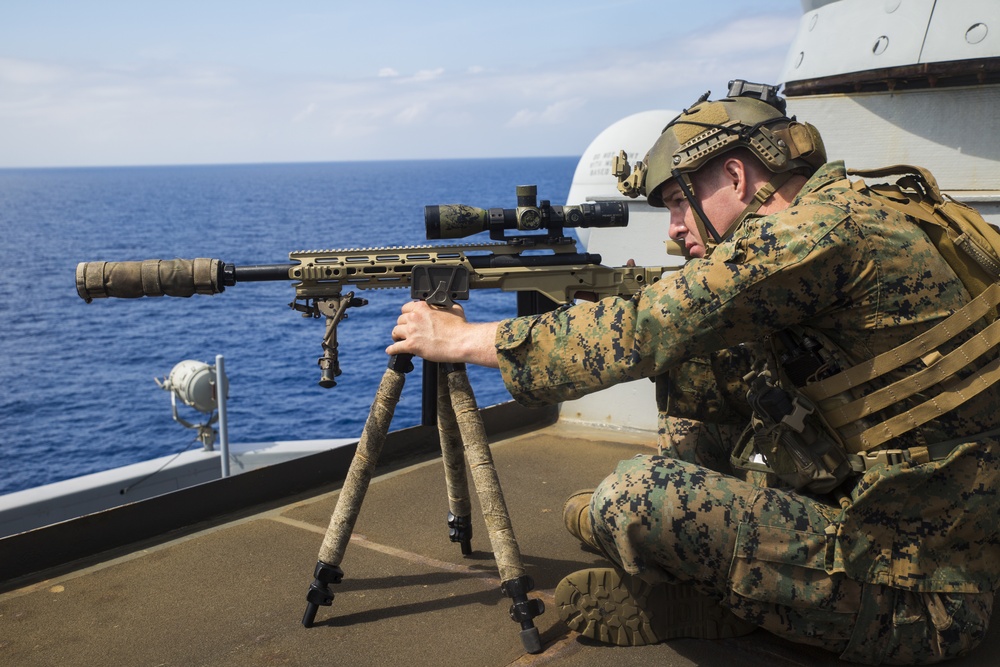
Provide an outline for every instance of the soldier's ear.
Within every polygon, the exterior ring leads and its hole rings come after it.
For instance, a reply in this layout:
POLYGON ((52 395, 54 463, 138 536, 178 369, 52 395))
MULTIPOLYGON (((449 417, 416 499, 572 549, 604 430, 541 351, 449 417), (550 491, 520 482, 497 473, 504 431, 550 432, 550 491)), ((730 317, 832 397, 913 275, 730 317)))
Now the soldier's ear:
POLYGON ((722 172, 725 185, 732 188, 735 192, 736 196, 742 199, 746 194, 750 187, 748 180, 751 174, 743 161, 736 157, 732 157, 723 161, 722 172))

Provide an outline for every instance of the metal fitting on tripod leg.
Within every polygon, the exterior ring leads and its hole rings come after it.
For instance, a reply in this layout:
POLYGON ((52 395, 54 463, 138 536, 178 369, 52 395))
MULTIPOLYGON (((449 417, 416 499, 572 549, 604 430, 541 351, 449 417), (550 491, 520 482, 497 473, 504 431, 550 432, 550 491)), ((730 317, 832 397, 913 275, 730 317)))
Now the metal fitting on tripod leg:
POLYGON ((408 373, 412 371, 414 367, 412 362, 413 354, 402 353, 401 354, 391 355, 387 367, 392 370, 402 373, 408 373))

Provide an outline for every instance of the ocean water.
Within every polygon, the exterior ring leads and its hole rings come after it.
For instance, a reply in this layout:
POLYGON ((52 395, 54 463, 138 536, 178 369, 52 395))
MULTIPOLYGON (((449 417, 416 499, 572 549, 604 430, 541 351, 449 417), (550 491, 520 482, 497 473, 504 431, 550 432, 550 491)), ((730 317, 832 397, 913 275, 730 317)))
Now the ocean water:
MULTIPOLYGON (((291 283, 241 283, 215 296, 83 302, 75 292, 75 267, 80 261, 212 257, 236 264, 284 263, 292 250, 426 244, 422 207, 427 204, 464 203, 484 208, 516 206, 515 185, 537 184, 540 199, 564 202, 578 158, 550 158, 166 167, 0 170, 0 493, 6 493, 202 446, 171 417, 170 396, 154 383, 184 359, 213 363, 217 354, 224 355, 230 384, 229 435, 232 443, 359 436, 387 359, 384 353, 399 308, 409 297, 405 290, 363 291, 370 304, 351 311, 339 329, 341 375, 334 389, 318 387, 323 320, 305 319, 290 309, 291 283)), ((464 304, 471 320, 488 320, 515 314, 515 295, 483 289, 464 304)), ((395 429, 420 423, 420 366, 409 379, 393 423, 395 429)), ((469 369, 480 406, 509 399, 496 370, 469 369)), ((201 415, 183 407, 182 416, 193 422, 201 415)), ((488 241, 482 234, 466 241, 488 241)))

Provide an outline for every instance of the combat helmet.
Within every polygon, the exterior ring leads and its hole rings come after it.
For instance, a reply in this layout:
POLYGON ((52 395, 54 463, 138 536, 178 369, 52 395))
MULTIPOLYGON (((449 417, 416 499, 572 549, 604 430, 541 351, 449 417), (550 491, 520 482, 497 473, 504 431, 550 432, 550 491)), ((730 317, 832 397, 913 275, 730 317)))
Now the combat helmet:
POLYGON ((735 80, 730 82, 727 98, 710 102, 707 93, 668 124, 641 163, 630 170, 624 150, 615 160, 614 169, 620 191, 631 198, 646 194, 648 203, 656 208, 666 206, 657 192, 672 179, 677 179, 683 193, 691 205, 707 254, 724 239, 707 218, 694 195, 690 175, 718 156, 738 148, 748 149, 774 176, 755 195, 753 200, 729 227, 731 233, 795 173, 810 175, 826 161, 826 153, 818 130, 811 125, 785 116, 786 101, 776 93, 778 87, 735 80))

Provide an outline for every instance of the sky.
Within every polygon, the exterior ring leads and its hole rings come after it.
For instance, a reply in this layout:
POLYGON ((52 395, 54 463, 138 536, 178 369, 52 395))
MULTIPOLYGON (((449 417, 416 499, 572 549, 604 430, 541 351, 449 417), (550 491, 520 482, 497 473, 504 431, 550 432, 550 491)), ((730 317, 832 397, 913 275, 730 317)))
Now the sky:
POLYGON ((604 127, 630 114, 653 109, 682 109, 708 90, 721 98, 731 78, 770 83, 778 79, 803 9, 796 0, 549 0, 488 2, 440 0, 366 0, 360 3, 337 0, 173 0, 169 2, 134 0, 8 0, 0 5, 0 167, 206 164, 579 155, 604 127))

